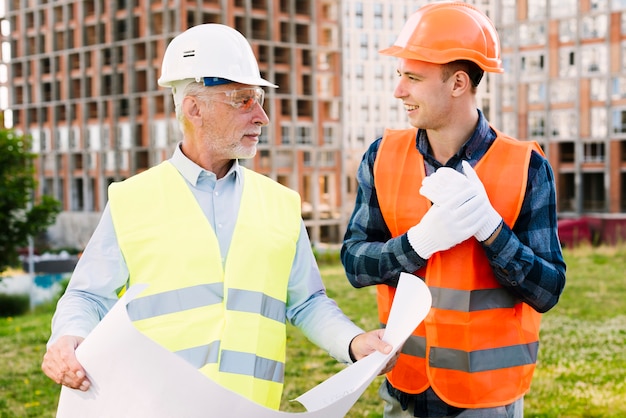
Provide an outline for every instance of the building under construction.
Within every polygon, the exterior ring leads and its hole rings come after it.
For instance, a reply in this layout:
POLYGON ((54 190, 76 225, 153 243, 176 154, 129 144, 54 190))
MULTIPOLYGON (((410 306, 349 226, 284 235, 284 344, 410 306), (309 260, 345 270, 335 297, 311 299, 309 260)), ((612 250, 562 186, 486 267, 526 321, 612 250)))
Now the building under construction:
POLYGON ((157 87, 161 62, 166 47, 172 38, 189 27, 203 23, 223 23, 238 29, 251 43, 264 77, 279 85, 279 89, 268 89, 264 105, 272 124, 264 128, 256 157, 244 164, 299 192, 302 197, 302 213, 313 243, 340 240, 342 157, 340 120, 341 108, 340 11, 338 2, 305 0, 162 0, 84 0, 52 1, 8 0, 2 40, 10 45, 10 52, 3 51, 8 71, 9 112, 5 112, 5 122, 33 138, 33 151, 39 155, 37 163, 38 193, 51 195, 63 203, 63 211, 51 234, 57 245, 83 247, 106 203, 108 185, 142 171, 168 158, 181 136, 175 116, 170 90, 157 87))

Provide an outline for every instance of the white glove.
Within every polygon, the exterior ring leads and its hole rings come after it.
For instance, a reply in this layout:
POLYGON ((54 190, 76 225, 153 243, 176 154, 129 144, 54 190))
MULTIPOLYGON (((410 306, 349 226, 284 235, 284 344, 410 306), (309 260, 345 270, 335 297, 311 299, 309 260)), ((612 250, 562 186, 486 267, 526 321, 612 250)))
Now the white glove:
POLYGON ((453 200, 469 200, 477 196, 478 192, 466 176, 459 172, 449 167, 442 167, 429 176, 423 179, 419 193, 429 199, 433 204, 441 206, 448 204, 453 200))
MULTIPOLYGON (((446 250, 468 239, 474 235, 482 221, 483 213, 480 209, 482 204, 481 199, 475 199, 474 188, 467 188, 463 191, 451 196, 440 205, 433 205, 418 224, 410 228, 407 232, 407 237, 411 245, 420 257, 427 259, 431 257, 433 253, 446 250)), ((459 173, 461 177, 466 177, 459 173)))
POLYGON ((476 173, 467 161, 463 161, 462 164, 464 173, 471 184, 476 191, 477 195, 476 200, 480 200, 481 204, 480 211, 483 215, 482 225, 474 235, 479 242, 482 242, 488 239, 496 230, 499 227, 503 220, 501 216, 493 207, 490 202, 484 186, 476 173))

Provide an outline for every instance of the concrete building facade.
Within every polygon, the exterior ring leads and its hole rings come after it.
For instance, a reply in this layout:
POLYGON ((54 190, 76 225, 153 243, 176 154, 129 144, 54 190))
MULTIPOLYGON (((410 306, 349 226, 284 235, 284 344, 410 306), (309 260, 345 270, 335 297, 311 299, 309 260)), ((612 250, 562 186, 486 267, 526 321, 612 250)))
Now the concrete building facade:
POLYGON ((188 27, 203 23, 224 23, 241 31, 250 41, 258 59, 263 76, 279 85, 279 89, 267 89, 265 107, 272 123, 264 129, 256 157, 244 164, 301 193, 303 214, 312 242, 338 241, 340 232, 342 158, 340 112, 341 95, 339 6, 335 1, 291 0, 93 0, 87 1, 7 0, 3 19, 3 44, 8 45, 3 58, 7 74, 8 108, 5 112, 5 123, 32 137, 33 151, 38 155, 37 166, 38 193, 51 195, 63 203, 63 212, 50 232, 54 245, 84 247, 107 201, 107 187, 111 182, 123 180, 168 158, 181 136, 174 114, 170 90, 157 87, 161 60, 169 40, 188 27))
POLYGON ((541 144, 554 169, 557 185, 558 212, 561 218, 575 218, 583 216, 624 217, 626 206, 626 0, 503 0, 494 2, 496 22, 502 43, 505 72, 498 80, 495 88, 493 105, 499 110, 493 114, 495 126, 522 140, 536 140, 541 144))

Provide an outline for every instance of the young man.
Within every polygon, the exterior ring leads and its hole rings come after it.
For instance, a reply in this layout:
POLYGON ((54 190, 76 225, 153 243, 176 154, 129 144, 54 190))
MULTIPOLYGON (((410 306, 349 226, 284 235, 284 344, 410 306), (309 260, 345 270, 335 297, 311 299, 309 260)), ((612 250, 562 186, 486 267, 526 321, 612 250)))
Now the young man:
POLYGON ((553 172, 537 143, 517 141, 492 127, 477 107, 475 91, 485 71, 503 73, 498 36, 492 22, 472 5, 460 2, 439 2, 426 5, 410 17, 393 46, 380 52, 398 58, 396 97, 402 101, 413 130, 388 130, 367 149, 358 171, 359 188, 355 207, 342 246, 342 260, 351 283, 356 287, 377 285, 380 322, 386 323, 399 274, 405 270, 423 278, 433 294, 433 308, 405 345, 397 364, 378 391, 386 402, 384 417, 523 417, 523 397, 529 389, 538 352, 540 314, 555 306, 565 285, 565 268, 558 236, 553 172))
POLYGON ((377 350, 387 354, 393 348, 381 340, 382 329, 366 333, 352 323, 326 294, 301 216, 299 194, 238 164, 239 159, 254 157, 262 127, 270 123, 263 107, 264 87, 277 87, 261 77, 257 62, 247 41, 238 31, 218 23, 195 26, 173 39, 165 52, 159 84, 171 88, 183 137, 170 160, 110 187, 109 200, 99 224, 76 267, 65 295, 59 301, 42 369, 54 382, 87 391, 90 384, 75 356, 75 349, 118 299, 119 290, 136 283, 149 283, 148 288, 128 305, 129 316, 143 333, 197 367, 201 372, 226 387, 262 405, 278 410, 283 387, 287 320, 302 330, 309 339, 343 362, 356 361, 377 350))

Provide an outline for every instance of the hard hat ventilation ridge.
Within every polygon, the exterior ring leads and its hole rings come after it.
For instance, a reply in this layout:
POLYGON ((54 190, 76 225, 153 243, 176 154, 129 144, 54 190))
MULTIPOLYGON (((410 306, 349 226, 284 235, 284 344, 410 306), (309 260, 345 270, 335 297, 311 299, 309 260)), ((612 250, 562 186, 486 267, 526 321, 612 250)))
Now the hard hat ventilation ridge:
POLYGON ((167 47, 163 59, 160 77, 158 81, 159 85, 171 88, 176 81, 185 80, 194 80, 201 83, 205 77, 211 77, 210 81, 204 80, 205 85, 216 85, 220 83, 233 82, 253 86, 278 87, 261 77, 257 61, 251 46, 245 37, 235 29, 225 25, 213 23, 208 23, 192 27, 173 38, 167 47))

